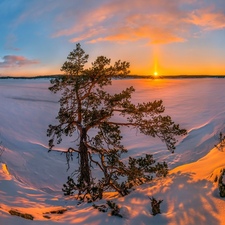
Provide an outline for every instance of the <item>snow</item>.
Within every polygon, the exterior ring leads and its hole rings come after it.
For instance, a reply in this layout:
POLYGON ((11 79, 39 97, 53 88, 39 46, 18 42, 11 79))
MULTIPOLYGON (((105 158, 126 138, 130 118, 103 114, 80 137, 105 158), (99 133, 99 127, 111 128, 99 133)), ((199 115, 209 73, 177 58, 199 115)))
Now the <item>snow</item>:
MULTIPOLYGON (((49 124, 55 124, 59 105, 58 101, 61 95, 49 93, 49 79, 39 79, 37 80, 0 80, 0 139, 5 150, 0 159, 0 224, 25 224, 31 224, 31 221, 10 215, 8 211, 15 208, 21 212, 33 214, 34 218, 33 224, 123 224, 188 224, 224 224, 223 217, 225 208, 224 199, 220 198, 215 177, 219 177, 225 165, 224 157, 225 153, 214 147, 218 142, 219 132, 225 132, 225 104, 224 79, 197 79, 131 80, 114 80, 112 86, 107 88, 111 93, 118 92, 129 86, 133 85, 136 91, 132 98, 134 103, 158 100, 162 99, 166 109, 165 113, 171 116, 173 120, 188 131, 188 135, 179 139, 175 153, 171 154, 160 140, 144 136, 126 128, 122 130, 124 138, 123 143, 128 149, 128 154, 124 155, 124 162, 130 156, 142 156, 147 153, 153 155, 159 162, 164 160, 169 164, 170 172, 166 178, 157 178, 152 182, 139 186, 126 197, 120 197, 115 193, 107 193, 104 199, 95 204, 99 205, 105 203, 106 199, 111 199, 121 206, 122 219, 99 212, 91 207, 92 204, 84 203, 77 205, 77 201, 72 198, 64 198, 61 189, 63 184, 77 165, 71 163, 71 169, 67 172, 67 167, 64 155, 60 155, 57 151, 48 152, 48 138, 45 134, 49 124), (157 199, 163 199, 160 215, 152 216, 151 211, 149 196, 153 196, 157 199), (63 214, 51 214, 49 219, 43 218, 43 213, 62 208, 69 209, 63 214)), ((64 150, 73 143, 74 138, 66 138, 56 149, 64 150)), ((99 176, 99 171, 95 170, 94 175, 99 176)))

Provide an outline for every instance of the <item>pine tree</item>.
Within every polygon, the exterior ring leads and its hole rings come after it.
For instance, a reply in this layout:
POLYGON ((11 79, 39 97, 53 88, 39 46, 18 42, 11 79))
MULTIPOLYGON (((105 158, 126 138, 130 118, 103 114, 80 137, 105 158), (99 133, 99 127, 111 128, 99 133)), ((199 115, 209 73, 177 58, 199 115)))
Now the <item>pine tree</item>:
POLYGON ((59 91, 62 95, 60 101, 60 109, 57 117, 58 125, 50 125, 47 134, 50 138, 49 143, 49 151, 53 148, 55 142, 60 145, 63 135, 71 136, 78 131, 78 148, 71 147, 67 150, 66 154, 68 165, 74 154, 78 154, 79 158, 79 168, 76 172, 77 176, 77 183, 75 183, 74 188, 80 194, 94 193, 92 190, 98 190, 100 199, 104 191, 110 188, 116 190, 122 195, 129 193, 128 189, 134 185, 143 183, 152 179, 149 173, 154 173, 158 176, 164 176, 168 173, 167 163, 155 163, 153 156, 148 154, 144 157, 137 159, 129 157, 128 166, 121 161, 121 155, 128 151, 121 143, 122 135, 120 129, 123 126, 136 128, 139 132, 149 136, 160 138, 166 145, 173 154, 175 147, 176 140, 175 135, 186 135, 186 129, 180 129, 178 125, 173 122, 170 116, 161 116, 165 109, 162 104, 162 100, 152 102, 140 103, 136 105, 131 102, 131 95, 135 90, 132 86, 127 88, 120 93, 114 94, 110 94, 106 91, 105 87, 112 84, 112 79, 125 78, 129 75, 129 63, 120 61, 116 61, 114 65, 110 65, 110 59, 100 55, 92 64, 91 68, 85 69, 84 67, 88 60, 88 56, 78 43, 75 49, 70 53, 61 69, 66 75, 51 80, 52 85, 49 89, 54 93, 59 91), (91 168, 94 164, 99 167, 103 174, 103 178, 96 183, 91 174, 91 168), (119 122, 115 120, 114 113, 119 113, 120 116, 126 118, 127 122, 119 122), (87 136, 91 129, 95 129, 96 133, 93 137, 87 136), (118 182, 120 177, 125 177, 128 179, 121 184, 118 182), (99 155, 99 161, 93 158, 95 154, 99 155))

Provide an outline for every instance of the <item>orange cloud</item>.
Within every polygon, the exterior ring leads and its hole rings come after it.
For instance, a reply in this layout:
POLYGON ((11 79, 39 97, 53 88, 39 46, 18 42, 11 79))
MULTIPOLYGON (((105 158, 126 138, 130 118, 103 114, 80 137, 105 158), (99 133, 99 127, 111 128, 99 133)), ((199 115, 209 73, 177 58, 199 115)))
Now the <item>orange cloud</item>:
POLYGON ((70 35, 74 33, 81 33, 77 37, 70 39, 70 42, 75 42, 85 40, 89 43, 95 43, 101 41, 113 41, 121 43, 132 41, 136 41, 140 39, 146 39, 149 44, 163 43, 164 44, 175 42, 183 42, 187 40, 184 36, 187 36, 187 31, 190 26, 189 22, 184 21, 188 14, 178 8, 178 1, 169 2, 165 0, 159 1, 152 0, 148 1, 139 0, 138 2, 133 0, 126 0, 121 3, 115 1, 101 6, 95 9, 85 13, 85 17, 80 19, 82 23, 73 27, 70 29, 64 30, 54 34, 54 38, 61 35, 70 35), (85 31, 85 27, 95 27, 96 25, 100 25, 101 29, 92 28, 85 31))
POLYGON ((151 0, 147 1, 143 0, 135 1, 137 0, 129 0, 120 1, 116 0, 103 4, 98 7, 74 16, 75 25, 68 29, 61 30, 53 34, 52 37, 56 37, 64 35, 67 36, 74 34, 80 34, 76 37, 70 39, 70 42, 76 42, 78 41, 92 39, 87 42, 92 43, 99 41, 115 41, 120 42, 125 40, 128 41, 133 41, 144 38, 148 39, 150 43, 165 43, 186 41, 186 39, 182 37, 182 28, 179 32, 178 27, 182 27, 180 17, 187 14, 178 8, 178 3, 181 2, 177 0, 173 1, 161 0, 162 1, 151 0), (101 27, 101 30, 94 28, 97 26, 101 27))
POLYGON ((87 31, 89 32, 87 32, 78 37, 70 39, 69 41, 73 43, 76 42, 78 42, 82 40, 85 40, 92 37, 100 34, 106 32, 106 31, 107 30, 102 27, 101 27, 97 29, 94 28, 87 31))
POLYGON ((123 43, 129 41, 136 41, 140 39, 146 39, 148 40, 148 44, 166 44, 174 42, 183 42, 187 41, 187 40, 181 37, 179 37, 173 34, 170 30, 157 28, 145 27, 141 27, 137 29, 124 29, 124 31, 120 32, 118 30, 117 34, 116 34, 102 38, 97 38, 87 42, 90 43, 95 43, 101 41, 114 41, 119 43, 123 43))
POLYGON ((61 30, 57 32, 52 35, 53 38, 58 37, 63 35, 66 36, 72 35, 72 34, 81 32, 85 30, 85 28, 88 28, 93 27, 107 19, 107 20, 113 16, 112 14, 114 10, 103 6, 97 9, 93 10, 90 10, 87 12, 77 14, 73 19, 76 21, 75 25, 68 29, 61 30))
POLYGON ((0 68, 5 68, 16 67, 29 66, 27 65, 37 64, 40 62, 36 60, 30 60, 26 58, 23 56, 7 55, 3 57, 3 62, 0 62, 0 68))
POLYGON ((185 20, 178 15, 172 15, 172 13, 162 13, 160 14, 154 14, 150 15, 146 14, 145 15, 141 14, 136 14, 130 15, 125 18, 126 24, 124 27, 120 26, 109 29, 105 33, 103 37, 93 39, 87 43, 94 43, 98 41, 115 41, 120 43, 130 41, 136 41, 140 39, 146 39, 148 42, 148 44, 166 44, 174 42, 184 42, 188 40, 182 36, 187 35, 187 29, 191 26, 187 23, 183 21, 185 20))
POLYGON ((190 19, 187 19, 187 22, 191 23, 198 26, 203 27, 204 30, 212 30, 221 29, 225 27, 225 15, 222 11, 212 12, 214 11, 212 7, 204 9, 202 9, 193 11, 190 15, 190 19))
POLYGON ((87 1, 73 2, 66 0, 63 5, 61 1, 55 0, 53 6, 50 2, 44 3, 35 3, 33 8, 24 13, 19 19, 19 21, 27 17, 40 17, 41 14, 46 15, 51 15, 50 10, 55 10, 58 14, 54 18, 52 26, 55 31, 50 37, 55 38, 61 36, 71 36, 68 38, 70 42, 86 41, 88 43, 94 43, 102 41, 109 41, 122 43, 130 41, 146 40, 146 44, 166 44, 176 42, 185 42, 191 37, 196 37, 196 33, 198 34, 205 30, 210 30, 221 29, 225 27, 225 14, 221 11, 216 10, 213 7, 207 8, 208 4, 217 5, 216 3, 206 1, 190 0, 127 0, 96 0, 95 4, 92 4, 87 1), (199 27, 197 31, 192 29, 195 26, 199 27))

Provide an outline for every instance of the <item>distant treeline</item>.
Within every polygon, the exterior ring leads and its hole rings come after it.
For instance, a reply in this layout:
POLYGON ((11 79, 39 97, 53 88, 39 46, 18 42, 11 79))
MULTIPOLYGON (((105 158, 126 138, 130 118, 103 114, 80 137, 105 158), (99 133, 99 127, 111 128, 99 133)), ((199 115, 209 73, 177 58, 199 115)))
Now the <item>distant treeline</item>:
POLYGON ((129 75, 128 78, 133 79, 179 79, 184 78, 188 79, 193 78, 225 78, 225 75, 160 75, 156 76, 152 75, 129 75))
MULTIPOLYGON (((164 75, 157 76, 151 75, 129 75, 124 79, 186 79, 203 78, 225 78, 225 75, 173 75, 164 75)), ((45 79, 58 78, 63 76, 65 75, 58 74, 56 75, 46 75, 42 76, 28 77, 9 77, 11 76, 4 77, 0 77, 0 79, 40 79, 47 78, 45 79)))
POLYGON ((43 75, 45 76, 41 76, 29 77, 13 77, 9 76, 5 77, 0 77, 0 79, 36 79, 51 78, 49 79, 54 78, 65 76, 63 75, 43 75))

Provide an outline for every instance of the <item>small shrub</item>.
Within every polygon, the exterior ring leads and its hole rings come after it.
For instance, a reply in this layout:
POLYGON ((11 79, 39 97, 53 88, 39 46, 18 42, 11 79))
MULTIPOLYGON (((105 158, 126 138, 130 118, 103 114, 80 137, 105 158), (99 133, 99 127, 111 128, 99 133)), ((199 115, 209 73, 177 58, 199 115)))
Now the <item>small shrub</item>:
POLYGON ((222 174, 220 176, 218 183, 219 189, 220 197, 225 197, 225 184, 223 182, 223 175, 225 175, 225 169, 223 169, 222 174))
POLYGON ((111 215, 113 216, 117 216, 122 218, 123 217, 120 213, 119 215, 120 209, 118 205, 116 205, 116 203, 111 201, 107 201, 106 204, 109 206, 107 207, 106 205, 102 205, 98 206, 94 204, 92 205, 94 209, 98 209, 101 212, 107 212, 110 207, 111 210, 111 215))
POLYGON ((32 220, 35 218, 31 215, 26 213, 21 213, 16 210, 9 210, 9 213, 12 215, 18 216, 24 218, 25 219, 32 220))
POLYGON ((98 206, 94 204, 92 205, 94 209, 97 209, 101 212, 107 212, 108 210, 108 208, 104 205, 98 206))
POLYGON ((122 218, 123 217, 120 213, 119 215, 120 209, 118 205, 116 205, 116 203, 111 201, 107 201, 107 203, 106 203, 109 207, 111 210, 111 215, 113 216, 117 216, 122 218))
POLYGON ((152 212, 155 217, 156 214, 160 214, 161 213, 160 208, 160 204, 164 201, 162 200, 157 201, 154 197, 150 198, 149 196, 149 198, 151 201, 152 212))
POLYGON ((216 175, 214 180, 215 184, 218 180, 218 176, 216 175))
POLYGON ((46 215, 42 216, 47 219, 48 219, 52 218, 46 215))
POLYGON ((42 214, 62 214, 68 210, 66 209, 58 209, 60 210, 55 210, 44 213, 42 214))
POLYGON ((215 146, 218 150, 223 152, 225 147, 225 137, 221 131, 219 134, 219 139, 218 137, 219 143, 219 145, 215 145, 215 146))

